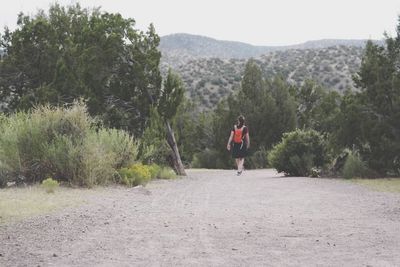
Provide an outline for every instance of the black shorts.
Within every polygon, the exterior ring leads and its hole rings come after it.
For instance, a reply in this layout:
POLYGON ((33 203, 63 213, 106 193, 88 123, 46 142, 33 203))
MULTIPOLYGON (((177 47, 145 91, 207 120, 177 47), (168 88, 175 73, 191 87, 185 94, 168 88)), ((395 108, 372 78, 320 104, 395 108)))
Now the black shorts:
POLYGON ((243 143, 233 143, 232 150, 232 157, 235 158, 242 158, 246 157, 247 153, 247 147, 245 142, 241 142, 243 143))

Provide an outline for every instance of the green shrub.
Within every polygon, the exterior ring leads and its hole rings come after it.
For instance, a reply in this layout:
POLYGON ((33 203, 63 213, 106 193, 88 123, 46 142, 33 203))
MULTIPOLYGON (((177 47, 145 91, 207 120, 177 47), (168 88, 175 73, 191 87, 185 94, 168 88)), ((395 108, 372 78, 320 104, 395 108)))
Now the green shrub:
POLYGON ((124 185, 131 186, 131 182, 133 175, 131 172, 130 168, 124 167, 125 168, 121 168, 118 172, 120 178, 119 178, 118 182, 124 185))
POLYGON ((177 176, 175 172, 171 168, 167 167, 162 167, 159 173, 158 178, 161 179, 173 179, 177 178, 177 176))
POLYGON ((257 151, 247 159, 246 160, 245 162, 248 168, 251 169, 265 168, 268 166, 267 155, 267 150, 266 152, 265 148, 261 148, 261 149, 257 151))
POLYGON ((351 152, 350 150, 347 157, 343 168, 343 172, 342 173, 344 178, 348 179, 355 178, 361 178, 365 176, 366 172, 366 165, 362 160, 357 152, 351 152))
POLYGON ((195 168, 207 168, 212 169, 217 168, 217 163, 219 159, 218 153, 216 150, 207 148, 203 151, 195 154, 193 158, 192 165, 195 168))
POLYGON ((104 149, 105 153, 112 154, 113 159, 112 164, 113 168, 119 169, 123 166, 128 166, 132 164, 135 158, 136 160, 138 153, 138 149, 139 145, 138 142, 133 140, 133 139, 127 132, 115 129, 109 129, 101 128, 96 134, 96 142, 102 145, 104 149))
POLYGON ((56 188, 60 187, 59 186, 59 183, 55 180, 54 180, 50 177, 42 181, 42 186, 48 194, 49 193, 54 193, 56 188))
POLYGON ((164 140, 161 143, 159 139, 152 139, 154 140, 152 144, 150 144, 151 141, 142 142, 141 145, 141 152, 139 157, 141 161, 142 162, 146 164, 156 163, 157 164, 163 165, 168 164, 167 159, 170 154, 170 149, 164 140))
POLYGON ((160 173, 162 169, 163 168, 156 164, 152 164, 148 166, 151 176, 151 179, 155 179, 159 177, 160 175, 160 173))
POLYGON ((0 163, 0 188, 2 188, 6 187, 8 182, 13 180, 10 180, 11 175, 8 171, 8 166, 5 166, 1 161, 0 163))
POLYGON ((140 150, 139 157, 140 161, 146 164, 154 163, 159 164, 167 164, 166 159, 170 153, 170 149, 165 141, 165 127, 164 123, 162 119, 156 110, 152 110, 151 113, 148 125, 145 130, 141 138, 140 150))
POLYGON ((284 172, 286 175, 295 176, 307 176, 311 174, 312 168, 321 168, 328 162, 326 148, 326 144, 322 135, 316 131, 312 130, 305 131, 297 129, 299 130, 284 134, 281 143, 277 144, 270 152, 268 155, 268 160, 270 164, 280 172, 284 172))
POLYGON ((139 185, 139 184, 143 185, 150 181, 151 177, 151 174, 148 166, 141 164, 133 164, 131 168, 133 172, 133 174, 135 178, 135 185, 139 185))
POLYGON ((153 164, 145 166, 149 169, 151 175, 151 179, 175 179, 177 176, 173 169, 169 167, 164 166, 160 166, 156 164, 153 164))
POLYGON ((1 184, 8 182, 26 183, 39 182, 48 177, 52 177, 56 180, 69 182, 78 185, 91 186, 97 184, 105 184, 113 181, 113 177, 119 168, 129 166, 136 159, 138 144, 124 131, 100 127, 94 128, 94 121, 88 114, 84 104, 78 102, 68 108, 64 108, 45 106, 39 107, 30 112, 21 112, 2 119, 0 125, 0 164, 1 184))
POLYGON ((292 169, 293 176, 306 176, 310 175, 312 167, 313 167, 313 160, 314 156, 310 153, 302 153, 304 154, 290 156, 289 159, 289 164, 288 164, 292 169))
POLYGON ((119 171, 120 180, 119 182, 128 186, 144 185, 151 180, 151 172, 149 167, 140 163, 136 163, 134 164, 128 168, 121 168, 119 171))
POLYGON ((128 186, 132 186, 134 178, 133 179, 133 174, 131 169, 127 167, 123 167, 125 168, 121 168, 118 172, 119 176, 118 182, 124 185, 128 186))
POLYGON ((107 184, 113 181, 112 178, 118 169, 132 164, 137 155, 138 145, 126 132, 113 129, 101 129, 96 132, 92 132, 88 135, 83 152, 84 175, 80 176, 84 179, 76 182, 79 184, 90 186, 97 184, 107 184))

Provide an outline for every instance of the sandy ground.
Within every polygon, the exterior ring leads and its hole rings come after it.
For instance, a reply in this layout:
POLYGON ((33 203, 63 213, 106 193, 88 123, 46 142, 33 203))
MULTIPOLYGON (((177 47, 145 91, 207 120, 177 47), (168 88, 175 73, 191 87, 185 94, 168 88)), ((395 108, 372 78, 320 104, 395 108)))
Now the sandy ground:
POLYGON ((400 195, 372 191, 364 187, 338 180, 307 178, 289 178, 281 177, 271 170, 246 171, 242 176, 237 177, 233 171, 190 171, 187 178, 170 181, 155 181, 142 188, 112 188, 105 190, 103 194, 93 194, 88 204, 0 226, 0 266, 400 266, 400 195))

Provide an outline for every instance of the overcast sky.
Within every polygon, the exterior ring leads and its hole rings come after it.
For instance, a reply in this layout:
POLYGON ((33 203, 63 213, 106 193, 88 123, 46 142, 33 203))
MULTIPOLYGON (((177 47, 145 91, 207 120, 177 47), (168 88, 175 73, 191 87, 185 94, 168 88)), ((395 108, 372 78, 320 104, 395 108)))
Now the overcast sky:
MULTIPOLYGON (((257 45, 286 45, 327 38, 346 39, 381 39, 385 31, 394 36, 400 10, 400 0, 241 0, 99 0, 57 0, 61 4, 72 4, 78 2, 84 7, 90 7, 101 6, 104 11, 121 13, 125 17, 130 17, 136 19, 136 27, 145 30, 150 23, 154 24, 158 34, 162 36, 173 33, 186 33, 197 34, 223 40, 239 41, 257 45)), ((51 0, 0 0, 0 27, 7 26, 13 30, 16 26, 17 15, 21 10, 26 14, 35 14, 38 9, 48 10, 51 0)))

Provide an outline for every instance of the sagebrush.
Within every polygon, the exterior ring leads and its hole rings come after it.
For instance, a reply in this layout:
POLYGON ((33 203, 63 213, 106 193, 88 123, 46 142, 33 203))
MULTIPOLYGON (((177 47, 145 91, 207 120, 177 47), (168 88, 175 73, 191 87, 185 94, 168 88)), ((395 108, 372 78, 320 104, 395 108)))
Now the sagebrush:
POLYGON ((62 107, 40 106, 29 112, 20 112, 1 119, 0 129, 2 133, 0 137, 0 185, 13 181, 20 183, 27 183, 40 182, 48 177, 52 177, 56 180, 86 186, 92 186, 98 184, 105 184, 111 182, 118 169, 132 164, 136 160, 138 144, 126 131, 105 128, 88 115, 85 104, 81 102, 75 102, 71 107, 62 107))

